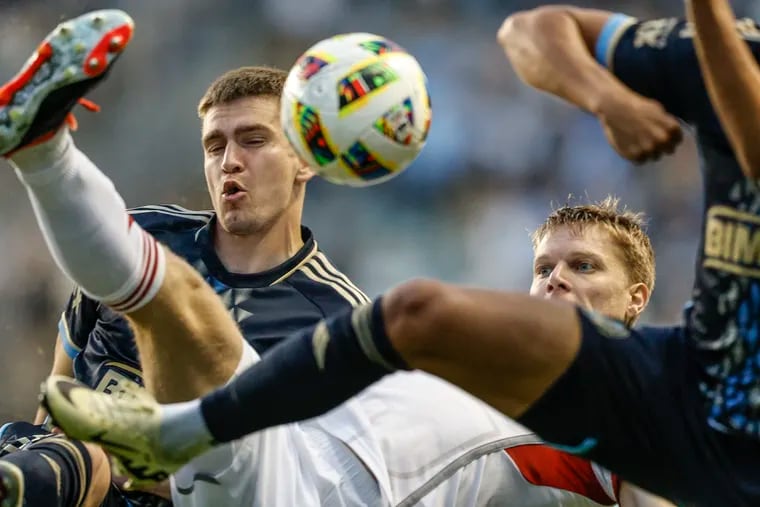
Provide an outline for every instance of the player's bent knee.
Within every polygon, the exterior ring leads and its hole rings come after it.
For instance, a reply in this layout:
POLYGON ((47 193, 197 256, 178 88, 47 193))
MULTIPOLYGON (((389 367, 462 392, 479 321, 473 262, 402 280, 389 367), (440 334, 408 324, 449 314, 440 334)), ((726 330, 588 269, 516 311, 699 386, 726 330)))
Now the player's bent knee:
POLYGON ((50 435, 34 442, 18 452, 14 453, 5 458, 23 468, 26 478, 33 487, 27 490, 25 505, 76 505, 82 507, 100 507, 107 493, 111 482, 110 464, 106 453, 98 446, 66 438, 62 435, 50 435))
POLYGON ((416 279, 404 283, 391 290, 384 298, 384 318, 388 335, 395 348, 410 365, 414 366, 416 358, 432 356, 440 349, 436 339, 440 336, 439 330, 445 328, 447 316, 451 314, 448 309, 452 303, 450 294, 454 287, 434 280, 416 279))

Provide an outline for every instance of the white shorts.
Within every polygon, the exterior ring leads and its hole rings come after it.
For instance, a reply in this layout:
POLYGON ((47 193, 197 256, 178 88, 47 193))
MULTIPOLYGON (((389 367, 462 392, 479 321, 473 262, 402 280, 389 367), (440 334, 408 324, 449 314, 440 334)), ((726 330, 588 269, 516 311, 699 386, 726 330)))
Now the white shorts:
MULTIPOLYGON (((171 479, 172 499, 176 507, 231 507, 240 506, 285 507, 318 505, 343 506, 379 506, 386 505, 375 479, 362 462, 343 442, 308 422, 304 424, 291 424, 268 429, 215 448, 194 460, 174 474, 171 479)), ((258 355, 246 342, 236 376, 260 359, 258 355)))

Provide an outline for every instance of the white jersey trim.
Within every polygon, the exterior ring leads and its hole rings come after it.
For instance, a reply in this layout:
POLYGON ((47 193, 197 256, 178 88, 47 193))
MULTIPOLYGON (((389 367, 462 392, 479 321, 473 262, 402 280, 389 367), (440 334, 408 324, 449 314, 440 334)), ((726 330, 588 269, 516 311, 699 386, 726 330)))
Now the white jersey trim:
POLYGON ((205 223, 208 223, 214 215, 214 211, 194 211, 174 205, 149 205, 128 209, 127 212, 131 215, 149 213, 157 213, 194 220, 205 223))
POLYGON ((538 436, 531 434, 525 434, 494 441, 472 449, 451 462, 445 467, 416 490, 398 503, 396 507, 410 507, 419 503, 423 498, 437 487, 448 479, 458 470, 465 465, 472 462, 481 457, 504 449, 521 445, 535 444, 539 444, 543 443, 538 436))
POLYGON ((334 267, 323 253, 319 251, 315 251, 314 255, 309 257, 308 261, 299 266, 298 270, 312 280, 329 286, 339 294, 354 307, 370 302, 370 299, 354 284, 342 273, 334 267))
POLYGON ((591 467, 598 482, 611 501, 617 502, 618 500, 615 493, 613 481, 613 474, 608 470, 592 462, 591 467))

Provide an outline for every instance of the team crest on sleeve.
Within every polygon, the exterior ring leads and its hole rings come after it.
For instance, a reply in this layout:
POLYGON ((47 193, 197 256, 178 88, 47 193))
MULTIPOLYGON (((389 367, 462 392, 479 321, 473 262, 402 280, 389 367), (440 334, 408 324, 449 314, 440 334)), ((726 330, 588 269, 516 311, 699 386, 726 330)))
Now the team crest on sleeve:
POLYGON ((648 47, 656 49, 663 49, 667 44, 668 37, 678 23, 678 18, 666 18, 647 21, 641 23, 636 31, 633 45, 636 48, 648 47))
POLYGON ((589 320, 600 334, 609 338, 628 338, 630 335, 630 329, 621 321, 603 315, 597 312, 585 309, 581 309, 581 311, 589 320))

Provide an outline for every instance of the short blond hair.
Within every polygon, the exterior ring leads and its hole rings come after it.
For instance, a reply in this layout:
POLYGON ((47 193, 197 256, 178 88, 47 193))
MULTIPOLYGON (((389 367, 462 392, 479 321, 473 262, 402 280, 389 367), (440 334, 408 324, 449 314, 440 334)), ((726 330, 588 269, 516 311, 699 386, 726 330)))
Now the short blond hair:
POLYGON ((203 119, 208 110, 215 106, 226 104, 242 98, 261 96, 269 96, 280 99, 287 76, 287 71, 273 67, 261 66, 249 66, 228 71, 216 79, 209 87, 201 99, 198 106, 198 116, 203 119))
POLYGON ((633 212, 624 207, 620 208, 620 199, 611 195, 601 201, 580 205, 566 204, 554 210, 542 224, 531 235, 534 250, 545 236, 560 227, 568 227, 581 232, 585 226, 598 225, 607 230, 618 247, 628 273, 630 283, 644 283, 651 292, 654 288, 655 280, 655 262, 654 253, 649 236, 645 231, 646 223, 645 215, 640 212, 633 212))

